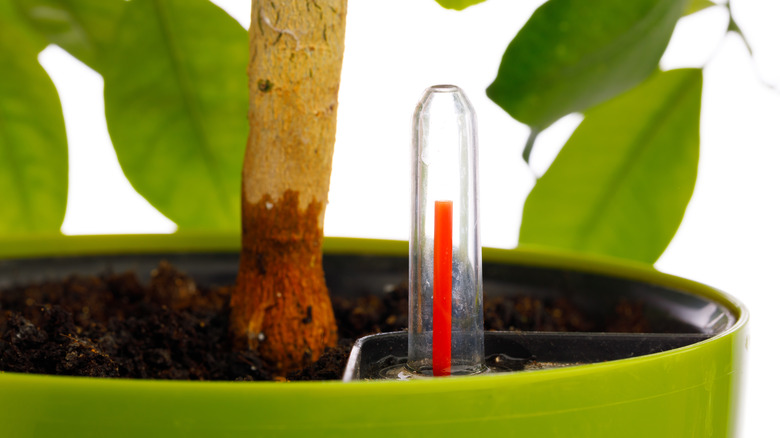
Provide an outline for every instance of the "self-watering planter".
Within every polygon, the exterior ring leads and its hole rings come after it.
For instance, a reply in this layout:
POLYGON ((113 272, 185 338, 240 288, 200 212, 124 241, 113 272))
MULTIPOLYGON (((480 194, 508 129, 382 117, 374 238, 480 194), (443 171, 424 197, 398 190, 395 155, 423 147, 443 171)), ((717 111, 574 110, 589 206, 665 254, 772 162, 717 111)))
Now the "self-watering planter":
MULTIPOLYGON (((645 334, 525 333, 521 335, 486 334, 485 351, 489 357, 492 349, 516 348, 525 371, 409 381, 303 382, 186 382, 62 377, 0 373, 0 430, 5 437, 202 436, 482 436, 609 437, 736 436, 744 354, 747 348, 747 312, 741 304, 715 289, 641 266, 530 249, 514 251, 485 249, 483 279, 486 298, 521 293, 537 296, 566 297, 591 318, 609 318, 618 304, 626 299, 641 303, 650 330, 645 334), (534 369, 532 362, 558 362, 565 367, 534 369)), ((59 277, 75 272, 96 273, 104 269, 150 271, 163 257, 201 282, 227 284, 235 280, 237 265, 237 238, 174 236, 81 237, 3 242, 0 248, 0 287, 16 282, 59 277)), ((341 294, 382 293, 386 285, 402 283, 408 279, 408 243, 364 240, 326 239, 325 271, 331 291, 341 294)), ((404 356, 404 337, 396 350, 385 354, 404 356)))

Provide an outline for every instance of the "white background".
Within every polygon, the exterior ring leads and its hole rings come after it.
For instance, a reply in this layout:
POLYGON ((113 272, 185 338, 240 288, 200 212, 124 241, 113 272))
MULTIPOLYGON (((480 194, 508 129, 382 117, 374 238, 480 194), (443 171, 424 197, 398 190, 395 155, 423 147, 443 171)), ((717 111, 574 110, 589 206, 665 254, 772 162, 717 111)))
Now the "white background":
MULTIPOLYGON (((429 84, 452 83, 462 86, 477 110, 480 133, 481 223, 483 245, 509 248, 516 245, 523 200, 533 185, 534 177, 542 174, 581 118, 576 115, 565 118, 539 137, 529 168, 519 157, 528 131, 485 97, 484 90, 493 80, 504 49, 541 0, 491 0, 461 12, 443 10, 432 0, 399 0, 388 2, 352 0, 349 6, 347 38, 340 97, 338 133, 325 231, 326 235, 407 239, 409 212, 410 117, 418 98, 429 84)), ((780 93, 766 85, 780 86, 780 2, 771 0, 734 0, 735 16, 754 48, 753 61, 737 36, 722 37, 728 21, 724 8, 713 8, 682 20, 663 59, 662 68, 705 66, 701 134, 701 156, 697 186, 680 231, 656 268, 715 286, 741 299, 751 311, 747 392, 743 405, 743 437, 777 436, 776 414, 780 380, 775 369, 780 362, 778 337, 774 335, 780 302, 778 275, 780 263, 780 171, 780 93)), ((67 234, 174 232, 176 226, 157 212, 129 186, 117 164, 104 123, 101 77, 56 47, 48 47, 40 57, 61 94, 71 151, 68 209, 62 230, 67 234)), ((217 0, 246 28, 249 21, 249 0, 217 0)))

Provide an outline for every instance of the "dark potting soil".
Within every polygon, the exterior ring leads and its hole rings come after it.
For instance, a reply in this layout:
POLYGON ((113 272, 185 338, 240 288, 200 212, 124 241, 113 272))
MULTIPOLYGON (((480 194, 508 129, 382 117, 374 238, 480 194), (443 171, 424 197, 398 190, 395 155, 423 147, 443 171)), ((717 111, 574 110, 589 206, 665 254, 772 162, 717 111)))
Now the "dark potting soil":
MULTIPOLYGON (((0 371, 99 377, 206 380, 270 380, 273 374, 271 367, 255 351, 233 351, 229 330, 229 304, 230 288, 201 288, 190 278, 176 270, 165 261, 153 271, 149 285, 143 285, 133 273, 107 273, 100 276, 75 276, 62 281, 41 283, 0 291, 0 371)), ((325 380, 340 379, 352 344, 356 338, 373 333, 401 330, 407 328, 408 292, 404 284, 379 294, 350 299, 335 296, 332 300, 341 338, 336 348, 330 349, 316 362, 302 370, 287 376, 288 380, 325 380)), ((595 324, 565 300, 545 301, 527 296, 490 298, 487 290, 485 304, 485 330, 603 331, 642 331, 645 327, 640 304, 621 303, 616 320, 595 324)))

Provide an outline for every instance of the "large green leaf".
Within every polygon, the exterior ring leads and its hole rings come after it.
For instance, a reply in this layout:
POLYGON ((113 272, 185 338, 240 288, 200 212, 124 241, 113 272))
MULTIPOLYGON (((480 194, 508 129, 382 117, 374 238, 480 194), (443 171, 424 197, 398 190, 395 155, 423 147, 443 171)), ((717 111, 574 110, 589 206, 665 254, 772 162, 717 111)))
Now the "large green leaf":
POLYGON ((435 0, 443 7, 449 9, 462 10, 470 6, 487 1, 485 0, 435 0))
POLYGON ((36 233, 58 233, 64 217, 67 199, 68 171, 67 145, 64 121, 58 94, 52 82, 37 60, 37 56, 44 44, 22 26, 8 4, 0 4, 0 113, 0 235, 36 233))
POLYGON ((571 112, 581 111, 615 96, 637 85, 654 71, 667 45, 677 21, 688 4, 687 0, 596 0, 592 1, 570 0, 551 0, 539 7, 509 45, 502 59, 496 79, 487 89, 487 95, 513 117, 538 131, 547 127, 559 118, 571 112))
POLYGON ((243 152, 248 132, 247 112, 248 104, 246 69, 248 52, 246 31, 222 10, 205 0, 134 0, 128 4, 122 21, 100 71, 104 75, 107 124, 121 167, 134 188, 154 206, 179 225, 179 229, 238 229, 240 224, 240 181, 243 152))
POLYGON ((97 64, 101 58, 101 53, 112 40, 119 20, 127 3, 125 0, 13 0, 18 9, 36 31, 45 36, 50 42, 58 45, 89 66, 97 70, 97 64))
MULTIPOLYGON (((31 49, 37 53, 44 49, 49 44, 44 38, 32 29, 22 15, 12 3, 0 1, 0 24, 3 28, 2 30, 5 37, 4 47, 4 51, 6 46, 15 40, 10 38, 17 38, 26 49, 31 49)), ((11 56, 9 52, 4 56, 11 56)))
POLYGON ((657 73, 636 88, 585 113, 583 121, 529 195, 525 205, 520 234, 520 244, 539 244, 590 253, 603 254, 652 263, 661 255, 678 228, 693 191, 697 173, 699 138, 699 121, 703 74, 696 68, 657 73))

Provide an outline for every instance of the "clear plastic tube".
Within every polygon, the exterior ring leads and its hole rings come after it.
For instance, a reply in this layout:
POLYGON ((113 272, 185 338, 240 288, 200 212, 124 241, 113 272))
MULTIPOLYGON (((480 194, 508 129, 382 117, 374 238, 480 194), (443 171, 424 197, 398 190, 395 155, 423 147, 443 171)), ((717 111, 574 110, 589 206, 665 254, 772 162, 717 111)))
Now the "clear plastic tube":
POLYGON ((460 88, 452 85, 436 85, 426 90, 414 113, 413 142, 412 224, 410 240, 409 323, 409 355, 406 368, 413 373, 438 376, 475 374, 485 370, 482 301, 481 248, 479 237, 477 174, 477 142, 475 114, 470 103, 460 88))

